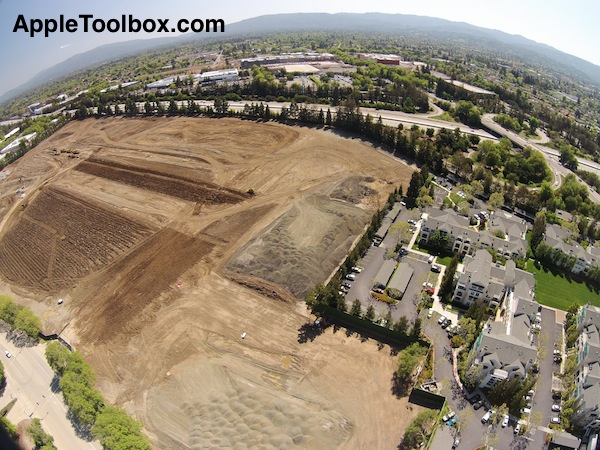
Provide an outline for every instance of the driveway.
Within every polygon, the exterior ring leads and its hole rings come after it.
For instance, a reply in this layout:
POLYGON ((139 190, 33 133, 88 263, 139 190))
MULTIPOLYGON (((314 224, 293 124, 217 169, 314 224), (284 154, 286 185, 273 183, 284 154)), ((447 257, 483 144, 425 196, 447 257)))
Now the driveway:
POLYGON ((78 437, 70 421, 67 417, 67 408, 60 393, 54 394, 51 384, 53 380, 54 373, 47 363, 45 357, 45 343, 29 348, 16 348, 12 343, 6 340, 5 334, 0 334, 0 353, 3 360, 7 382, 6 387, 0 399, 0 408, 9 403, 14 397, 18 400, 7 415, 8 420, 16 425, 22 420, 32 418, 39 418, 43 427, 54 439, 55 444, 58 449, 101 449, 101 445, 97 441, 88 442, 78 437), (12 354, 11 359, 5 356, 6 349, 12 354))

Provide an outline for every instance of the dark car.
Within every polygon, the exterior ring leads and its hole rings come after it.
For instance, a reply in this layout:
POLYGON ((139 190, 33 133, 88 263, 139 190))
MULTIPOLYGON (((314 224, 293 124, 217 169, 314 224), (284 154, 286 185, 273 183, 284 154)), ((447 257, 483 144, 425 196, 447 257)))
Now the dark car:
POLYGON ((476 395, 468 399, 469 403, 473 404, 480 401, 481 400, 481 396, 478 394, 476 394, 476 395))
POLYGON ((483 400, 480 400, 476 402, 473 406, 475 410, 476 410, 480 409, 483 405, 484 404, 483 400))
POLYGON ((432 265, 430 270, 435 273, 440 273, 441 271, 441 270, 440 266, 436 265, 432 265))
POLYGON ((442 329, 445 329, 452 323, 450 319, 446 319, 441 325, 442 329))

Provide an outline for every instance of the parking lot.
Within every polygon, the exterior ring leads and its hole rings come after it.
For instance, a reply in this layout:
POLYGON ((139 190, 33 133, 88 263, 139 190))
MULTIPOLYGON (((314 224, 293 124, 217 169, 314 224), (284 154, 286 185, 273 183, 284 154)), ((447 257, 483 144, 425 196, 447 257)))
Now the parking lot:
MULTIPOLYGON (((376 317, 384 317, 390 311, 395 322, 401 317, 405 316, 412 322, 417 316, 416 308, 423 288, 423 283, 430 282, 435 285, 439 275, 430 271, 431 266, 428 262, 428 256, 412 253, 400 257, 394 252, 398 239, 392 233, 388 233, 379 246, 371 246, 364 257, 357 264, 363 269, 360 273, 356 273, 354 282, 346 280, 351 286, 346 295, 348 307, 357 299, 362 303, 363 311, 372 305, 376 312, 376 317), (413 275, 401 300, 393 306, 375 299, 371 295, 371 290, 375 277, 386 259, 390 259, 393 256, 397 261, 407 263, 413 270, 413 275)), ((418 220, 420 214, 418 210, 407 210, 403 208, 395 222, 406 222, 410 220, 418 220)))

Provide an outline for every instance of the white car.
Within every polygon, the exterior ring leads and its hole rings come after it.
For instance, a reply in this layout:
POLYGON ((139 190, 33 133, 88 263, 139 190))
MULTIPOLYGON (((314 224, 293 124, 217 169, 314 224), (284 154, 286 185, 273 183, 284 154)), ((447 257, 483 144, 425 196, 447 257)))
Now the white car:
POLYGON ((560 424, 561 422, 561 421, 560 417, 552 417, 550 421, 551 424, 560 424))
POLYGON ((431 318, 433 314, 433 308, 429 308, 427 315, 427 318, 431 318))
POLYGON ((522 408, 520 412, 522 413, 520 414, 529 415, 531 413, 531 409, 529 408, 522 408))
POLYGON ((7 350, 5 351, 5 355, 9 358, 12 356, 10 352, 7 350))
POLYGON ((519 434, 521 430, 521 424, 519 423, 518 422, 514 429, 514 434, 519 434))
POLYGON ((356 279, 356 275, 351 273, 346 275, 346 279, 353 281, 356 279))
POLYGON ((551 408, 552 411, 555 412, 560 412, 562 409, 561 405, 557 404, 553 404, 551 408))
POLYGON ((507 427, 509 422, 509 417, 508 415, 504 415, 503 418, 501 425, 502 427, 503 428, 507 427))
POLYGON ((362 267, 354 266, 351 270, 356 273, 361 273, 363 269, 362 267))
POLYGON ((494 410, 488 410, 484 415, 481 420, 481 422, 485 424, 486 423, 490 420, 492 416, 495 412, 494 410))
POLYGON ((446 317, 445 316, 441 316, 438 320, 438 324, 442 325, 441 324, 446 320, 446 317))

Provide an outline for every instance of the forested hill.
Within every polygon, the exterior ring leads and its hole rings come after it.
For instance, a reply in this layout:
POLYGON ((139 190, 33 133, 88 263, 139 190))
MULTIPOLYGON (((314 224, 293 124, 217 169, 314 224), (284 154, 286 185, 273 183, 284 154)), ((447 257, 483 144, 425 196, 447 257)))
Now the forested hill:
POLYGON ((0 97, 0 103, 42 84, 62 77, 76 71, 152 49, 209 38, 230 38, 240 35, 258 36, 265 33, 290 32, 308 32, 313 31, 371 33, 403 35, 426 40, 443 41, 480 50, 493 52, 540 64, 560 73, 595 83, 600 86, 600 67, 576 57, 520 36, 474 26, 466 23, 449 21, 444 19, 412 15, 373 13, 358 14, 350 13, 327 14, 323 13, 297 13, 261 16, 226 25, 226 33, 193 34, 144 40, 136 40, 102 46, 74 56, 63 62, 41 72, 26 83, 0 97))

